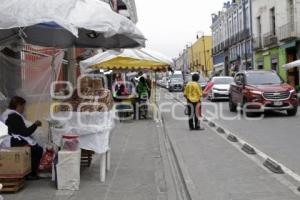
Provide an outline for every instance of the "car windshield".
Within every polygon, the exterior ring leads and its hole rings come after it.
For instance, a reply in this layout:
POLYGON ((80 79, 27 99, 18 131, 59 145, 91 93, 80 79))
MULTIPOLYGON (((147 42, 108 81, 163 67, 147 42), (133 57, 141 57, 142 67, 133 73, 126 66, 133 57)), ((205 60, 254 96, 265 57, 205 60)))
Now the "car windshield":
POLYGON ((255 73, 247 74, 247 84, 254 85, 267 85, 280 84, 282 83, 282 79, 275 73, 267 73, 263 72, 265 73, 255 73))
POLYGON ((202 83, 206 83, 207 82, 203 76, 199 76, 199 81, 197 82, 202 83))
POLYGON ((226 77, 222 78, 219 78, 213 79, 213 83, 217 85, 226 84, 231 84, 233 82, 233 78, 231 77, 226 77))
POLYGON ((173 83, 183 83, 183 79, 177 78, 172 78, 171 81, 173 83))

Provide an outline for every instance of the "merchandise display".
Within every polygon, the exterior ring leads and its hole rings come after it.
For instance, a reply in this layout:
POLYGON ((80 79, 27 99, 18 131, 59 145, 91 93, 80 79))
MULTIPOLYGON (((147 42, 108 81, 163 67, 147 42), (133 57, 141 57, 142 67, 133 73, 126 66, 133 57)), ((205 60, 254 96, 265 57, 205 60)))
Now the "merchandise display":
POLYGON ((60 102, 63 104, 57 106, 59 107, 54 109, 57 111, 66 112, 68 111, 79 112, 106 112, 111 110, 113 106, 113 99, 110 90, 106 89, 103 88, 103 84, 101 79, 83 78, 80 81, 79 89, 75 89, 71 98, 60 102))

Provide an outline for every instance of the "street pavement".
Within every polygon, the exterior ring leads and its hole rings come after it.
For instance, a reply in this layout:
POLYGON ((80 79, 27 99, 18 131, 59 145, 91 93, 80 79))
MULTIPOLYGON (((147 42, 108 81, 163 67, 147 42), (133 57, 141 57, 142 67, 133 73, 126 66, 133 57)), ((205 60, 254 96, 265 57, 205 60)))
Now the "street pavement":
POLYGON ((98 157, 94 158, 92 167, 88 168, 82 169, 81 178, 80 190, 75 192, 69 191, 57 191, 53 183, 48 179, 36 181, 27 181, 24 189, 18 193, 14 194, 2 194, 5 200, 60 200, 151 200, 157 200, 176 199, 176 195, 172 184, 172 178, 169 172, 171 171, 165 163, 166 156, 166 152, 160 142, 160 132, 156 122, 150 120, 136 121, 122 123, 118 124, 112 136, 111 170, 107 174, 107 179, 105 183, 100 183, 99 178, 99 162, 98 157))
POLYGON ((161 91, 159 105, 163 105, 163 113, 164 123, 167 132, 171 139, 172 144, 178 149, 176 157, 181 157, 181 168, 186 169, 187 173, 185 175, 189 181, 189 185, 196 190, 196 195, 200 199, 221 200, 225 199, 236 200, 264 200, 268 199, 273 200, 286 200, 299 199, 300 197, 297 192, 281 182, 278 176, 269 171, 262 166, 255 162, 219 135, 213 131, 208 126, 204 125, 206 131, 189 131, 187 121, 187 119, 174 119, 173 115, 175 112, 177 117, 184 118, 183 114, 184 108, 182 104, 177 103, 167 91, 161 91), (176 107, 172 112, 172 105, 176 107))
MULTIPOLYGON (((207 102, 209 106, 203 106, 203 112, 206 117, 213 118, 213 120, 224 128, 229 130, 237 136, 258 149, 299 175, 300 173, 300 130, 300 109, 296 117, 289 117, 283 112, 267 112, 263 118, 245 118, 239 113, 231 113, 229 110, 228 102, 224 101, 218 101, 216 102, 207 102), (236 118, 235 120, 231 120, 230 118, 236 118)), ((179 99, 183 100, 183 96, 181 92, 174 95, 176 95, 179 99)))
MULTIPOLYGON (((205 131, 189 131, 186 117, 183 113, 184 108, 182 103, 174 99, 174 95, 178 95, 178 98, 182 100, 182 93, 170 93, 162 89, 159 93, 158 103, 162 112, 162 120, 154 121, 150 120, 132 121, 118 124, 112 135, 112 152, 111 169, 107 174, 107 179, 105 183, 99 183, 99 158, 95 156, 91 167, 82 169, 80 190, 75 192, 67 191, 57 191, 50 179, 45 179, 37 181, 26 182, 26 187, 18 193, 1 195, 7 200, 30 200, 34 199, 57 200, 77 200, 81 199, 98 200, 192 200, 200 199, 219 200, 291 200, 300 199, 299 192, 289 186, 290 180, 286 179, 286 175, 278 175, 274 174, 248 156, 214 131, 205 124, 201 124, 205 127, 205 131), (177 118, 173 118, 174 112, 177 118)), ((223 122, 229 130, 238 131, 244 134, 245 128, 231 129, 248 122, 242 119, 234 122, 223 122)), ((274 119, 279 121, 281 118, 267 116, 266 120, 271 124, 274 119)), ((252 132, 262 124, 254 121, 255 125, 251 127, 252 132)), ((220 102, 215 105, 227 104, 220 102)), ((208 113, 210 108, 203 112, 208 113)), ((284 141, 273 141, 280 143, 284 141)), ((226 112, 227 107, 223 107, 226 112)))

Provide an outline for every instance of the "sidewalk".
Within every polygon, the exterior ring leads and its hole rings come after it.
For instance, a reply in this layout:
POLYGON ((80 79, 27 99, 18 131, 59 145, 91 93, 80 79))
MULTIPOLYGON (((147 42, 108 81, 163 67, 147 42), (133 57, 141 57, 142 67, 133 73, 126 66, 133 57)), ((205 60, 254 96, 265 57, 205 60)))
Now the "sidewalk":
MULTIPOLYGON (((170 112, 165 112, 163 115, 165 128, 173 146, 177 150, 176 155, 180 161, 180 166, 185 172, 184 176, 193 194, 194 199, 225 200, 294 200, 299 199, 299 196, 277 180, 274 174, 268 172, 245 156, 230 144, 210 129, 208 126, 204 125, 205 131, 189 131, 188 127, 187 120, 174 120, 170 112)), ((175 110, 177 115, 181 113, 181 117, 183 117, 184 109, 183 105, 175 110)), ((170 99, 162 99, 160 103, 170 102, 170 99)))
POLYGON ((37 181, 26 182, 26 186, 21 192, 14 194, 2 194, 5 200, 37 200, 41 199, 46 200, 80 200, 84 199, 91 200, 167 200, 169 191, 172 191, 168 189, 165 172, 169 170, 164 168, 163 160, 165 156, 161 153, 158 128, 156 123, 152 121, 136 121, 117 124, 117 128, 113 131, 112 140, 111 169, 107 174, 107 179, 105 183, 99 183, 99 173, 98 158, 94 158, 92 168, 83 169, 81 179, 80 191, 73 192, 67 191, 58 191, 50 180, 46 179, 37 181))

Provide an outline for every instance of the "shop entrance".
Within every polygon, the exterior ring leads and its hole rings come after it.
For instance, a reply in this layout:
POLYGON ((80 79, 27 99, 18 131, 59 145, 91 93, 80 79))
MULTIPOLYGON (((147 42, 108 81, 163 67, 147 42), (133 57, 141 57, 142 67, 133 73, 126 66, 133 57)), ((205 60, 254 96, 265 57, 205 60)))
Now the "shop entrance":
MULTIPOLYGON (((292 68, 287 71, 287 79, 288 83, 294 87, 299 86, 299 78, 300 72, 298 68, 292 68)), ((287 52, 287 63, 293 62, 293 61, 297 60, 296 51, 293 49, 289 49, 285 52, 287 52)))

